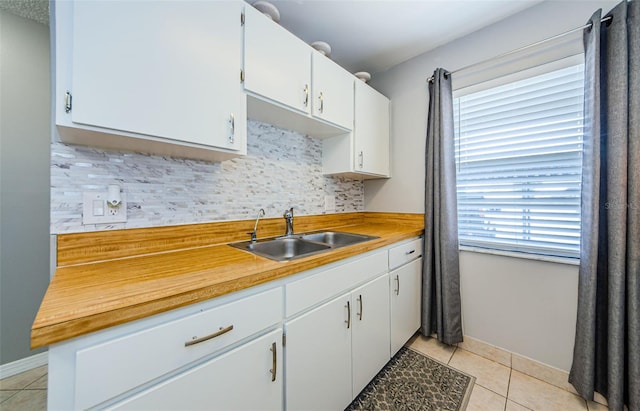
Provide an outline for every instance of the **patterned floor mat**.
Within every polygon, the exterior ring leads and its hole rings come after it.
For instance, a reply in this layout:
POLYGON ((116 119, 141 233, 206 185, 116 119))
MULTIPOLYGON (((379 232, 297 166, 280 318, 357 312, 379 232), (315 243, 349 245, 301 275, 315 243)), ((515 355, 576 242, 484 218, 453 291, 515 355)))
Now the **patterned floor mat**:
POLYGON ((362 410, 373 411, 399 411, 403 410, 410 411, 461 411, 465 410, 476 378, 464 373, 404 346, 387 364, 348 407, 348 411, 362 410))

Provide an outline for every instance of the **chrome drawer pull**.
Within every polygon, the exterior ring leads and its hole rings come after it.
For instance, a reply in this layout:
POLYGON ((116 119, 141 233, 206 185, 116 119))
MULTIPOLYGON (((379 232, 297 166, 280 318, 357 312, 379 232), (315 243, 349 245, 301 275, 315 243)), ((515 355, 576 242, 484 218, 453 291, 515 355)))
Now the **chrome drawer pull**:
POLYGON ((235 118, 233 112, 232 114, 231 112, 229 121, 230 123, 230 130, 229 141, 232 145, 234 143, 235 137, 235 118))
POLYGON ((271 380, 273 383, 276 379, 277 367, 277 349, 276 342, 273 342, 270 350, 272 353, 272 369, 270 369, 271 375, 271 380))
POLYGON ((414 253, 415 251, 415 249, 410 251, 405 252, 406 255, 409 255, 414 253))
POLYGON ((215 338, 228 332, 232 330, 235 326, 231 325, 227 327, 221 327, 218 331, 206 336, 199 338, 195 337, 190 341, 185 342, 185 347, 194 345, 211 339, 215 338))
POLYGON ((351 310, 350 303, 351 302, 347 301, 347 306, 346 304, 347 312, 347 320, 345 321, 347 324, 347 329, 351 328, 350 327, 351 317, 351 310))
POLYGON ((400 282, 399 275, 396 275, 396 279, 397 285, 396 293, 397 297, 399 295, 400 287, 400 282))
POLYGON ((303 91, 305 95, 303 102, 303 104, 306 108, 308 106, 309 96, 309 86, 307 85, 306 84, 303 91))
POLYGON ((359 317, 359 320, 362 321, 363 309, 363 302, 362 295, 359 295, 358 299, 360 307, 360 312, 358 313, 359 317))

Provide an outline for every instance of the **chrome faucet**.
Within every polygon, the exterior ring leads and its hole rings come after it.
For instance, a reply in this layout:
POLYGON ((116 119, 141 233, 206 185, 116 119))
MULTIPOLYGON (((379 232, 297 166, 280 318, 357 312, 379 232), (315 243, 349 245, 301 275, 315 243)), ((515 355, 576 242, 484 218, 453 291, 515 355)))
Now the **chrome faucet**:
POLYGON ((288 210, 286 210, 283 216, 285 218, 286 224, 286 229, 285 236, 290 236, 294 235, 293 220, 293 207, 292 207, 288 210))
POLYGON ((264 209, 261 208, 258 213, 255 223, 253 231, 251 233, 247 233, 251 235, 251 241, 252 243, 257 241, 257 229, 258 223, 261 217, 265 216, 265 212, 264 209))

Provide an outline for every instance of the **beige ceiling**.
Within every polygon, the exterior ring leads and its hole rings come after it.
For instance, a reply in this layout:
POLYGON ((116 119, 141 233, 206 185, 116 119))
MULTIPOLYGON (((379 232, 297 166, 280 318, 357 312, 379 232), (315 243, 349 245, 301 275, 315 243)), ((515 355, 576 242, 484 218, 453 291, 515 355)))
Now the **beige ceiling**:
POLYGON ((329 43, 332 48, 331 58, 350 71, 368 71, 372 73, 384 71, 402 62, 487 26, 541 2, 543 0, 268 0, 278 8, 281 16, 280 24, 307 42, 322 41, 329 43))
POLYGON ((49 18, 49 4, 48 0, 0 0, 0 8, 8 11, 12 13, 44 24, 48 24, 49 18))
MULTIPOLYGON (((372 73, 381 72, 411 58, 480 29, 543 1, 539 0, 270 0, 279 10, 281 17, 280 24, 308 43, 315 41, 327 41, 332 47, 331 58, 350 71, 368 71, 372 73)), ((41 23, 48 24, 49 0, 0 0, 0 8, 41 23)))

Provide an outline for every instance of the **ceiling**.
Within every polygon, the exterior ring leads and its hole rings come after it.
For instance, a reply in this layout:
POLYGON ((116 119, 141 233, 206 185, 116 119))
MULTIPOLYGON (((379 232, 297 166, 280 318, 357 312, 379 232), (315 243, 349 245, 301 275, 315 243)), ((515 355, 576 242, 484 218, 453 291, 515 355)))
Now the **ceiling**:
MULTIPOLYGON (((332 47, 331 58, 351 72, 366 71, 373 73, 384 71, 402 62, 496 22, 541 2, 543 0, 268 0, 277 7, 281 15, 280 24, 306 42, 325 41, 332 47)), ((247 0, 253 4, 256 0, 247 0)))
MULTIPOLYGON (((269 0, 278 8, 281 17, 280 24, 308 43, 325 40, 332 47, 331 58, 351 72, 364 71, 375 73, 384 71, 402 62, 487 26, 543 1, 539 0, 269 0)), ((48 0, 0 0, 0 7, 22 16, 48 24, 48 0)), ((252 4, 256 0, 247 0, 252 4)))
POLYGON ((0 0, 0 8, 22 17, 30 19, 44 24, 48 24, 49 16, 49 4, 48 0, 0 0))

